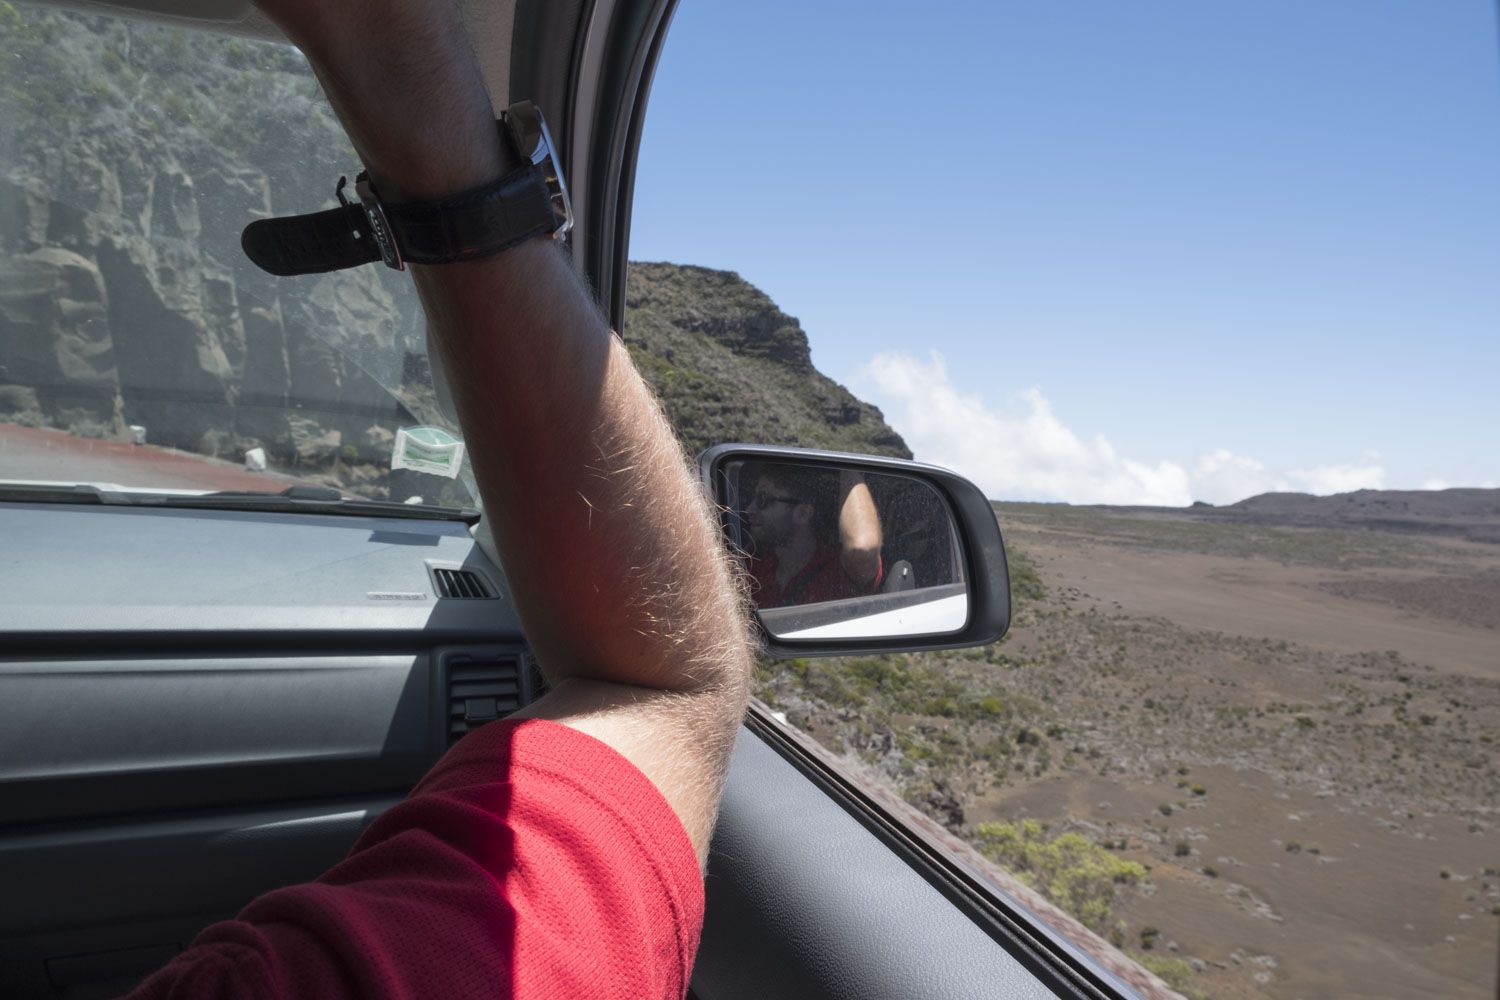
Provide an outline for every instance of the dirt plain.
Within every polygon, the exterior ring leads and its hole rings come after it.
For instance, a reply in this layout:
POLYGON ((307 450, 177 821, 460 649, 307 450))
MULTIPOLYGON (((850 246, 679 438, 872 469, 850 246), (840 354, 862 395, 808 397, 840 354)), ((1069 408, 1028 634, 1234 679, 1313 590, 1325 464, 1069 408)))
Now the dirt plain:
POLYGON ((1500 638, 1493 595, 1500 585, 1500 545, 1447 532, 1378 529, 1347 523, 1220 518, 1212 511, 1162 511, 1001 503, 997 514, 1017 565, 1018 612, 1007 640, 986 649, 896 658, 896 667, 865 661, 796 661, 763 669, 760 695, 831 749, 855 757, 949 829, 977 843, 982 824, 1040 819, 1050 835, 1076 831, 1117 858, 1150 866, 1141 884, 1119 886, 1095 931, 1169 980, 1185 997, 1238 998, 1488 998, 1496 996, 1500 946, 1500 638))

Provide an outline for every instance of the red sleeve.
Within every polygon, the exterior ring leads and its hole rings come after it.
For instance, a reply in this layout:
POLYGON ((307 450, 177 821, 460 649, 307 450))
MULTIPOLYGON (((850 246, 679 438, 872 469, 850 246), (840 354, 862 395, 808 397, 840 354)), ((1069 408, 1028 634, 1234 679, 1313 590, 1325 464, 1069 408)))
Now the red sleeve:
POLYGON ((610 747, 556 722, 528 720, 488 724, 453 747, 406 800, 373 822, 346 859, 314 882, 273 891, 251 902, 236 919, 211 926, 187 950, 141 985, 128 999, 253 997, 276 998, 646 997, 679 1000, 685 994, 702 924, 704 890, 696 856, 682 824, 650 780, 610 747))

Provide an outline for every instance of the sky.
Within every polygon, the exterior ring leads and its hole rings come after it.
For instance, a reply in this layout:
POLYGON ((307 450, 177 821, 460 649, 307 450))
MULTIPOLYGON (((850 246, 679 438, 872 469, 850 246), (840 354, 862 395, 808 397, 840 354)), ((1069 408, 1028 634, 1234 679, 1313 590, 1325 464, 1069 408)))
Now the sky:
POLYGON ((1500 43, 1494 0, 1102 0, 888 3, 681 0, 658 67, 644 128, 633 211, 631 257, 735 270, 803 324, 818 368, 879 407, 919 459, 955 468, 997 498, 1101 503, 1224 503, 1276 488, 1327 494, 1353 489, 1500 485, 1500 43))

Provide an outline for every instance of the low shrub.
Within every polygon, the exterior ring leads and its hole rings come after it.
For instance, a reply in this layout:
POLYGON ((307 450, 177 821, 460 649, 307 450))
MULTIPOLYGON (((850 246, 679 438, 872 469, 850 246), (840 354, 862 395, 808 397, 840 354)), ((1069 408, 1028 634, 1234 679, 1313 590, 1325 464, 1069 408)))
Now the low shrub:
POLYGON ((1136 957, 1137 962, 1172 988, 1179 991, 1185 987, 1193 974, 1192 966, 1184 959, 1161 955, 1141 955, 1136 957))
POLYGON ((1009 869, 1060 907, 1090 927, 1099 928, 1106 922, 1119 885, 1137 885, 1146 878, 1146 869, 1141 864, 1117 858, 1079 833, 1070 832, 1052 836, 1044 825, 1035 820, 1027 819, 1016 823, 985 823, 976 828, 976 846, 986 857, 1009 869))

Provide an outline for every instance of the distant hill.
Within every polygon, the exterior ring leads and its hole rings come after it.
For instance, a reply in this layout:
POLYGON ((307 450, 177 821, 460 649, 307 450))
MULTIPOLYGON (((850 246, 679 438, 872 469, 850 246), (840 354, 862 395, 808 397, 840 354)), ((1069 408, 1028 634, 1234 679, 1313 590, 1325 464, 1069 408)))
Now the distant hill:
POLYGON ((1210 513, 1212 517, 1254 523, 1371 528, 1389 531, 1455 535, 1477 541, 1500 543, 1500 489, 1459 488, 1437 491, 1365 490, 1319 497, 1302 493, 1266 493, 1222 507, 1194 508, 1195 512, 1210 513))
POLYGON ((660 396, 687 450, 692 454, 714 443, 735 441, 792 445, 911 458, 905 442, 886 424, 880 411, 816 370, 811 363, 808 338, 796 319, 782 312, 767 295, 732 272, 664 263, 631 263, 629 273, 624 338, 636 362, 660 396))
MULTIPOLYGON (((1264 493, 1222 507, 1199 502, 1187 508, 1139 506, 1078 505, 1082 508, 1123 513, 1189 515, 1206 521, 1289 526, 1364 529, 1458 537, 1472 541, 1500 544, 1500 489, 1458 488, 1437 491, 1363 490, 1326 496, 1287 492, 1264 493)), ((1066 504, 995 503, 997 509, 1066 508, 1066 504)))
POLYGON ((1282 517, 1302 517, 1317 520, 1333 519, 1342 521, 1391 516, 1434 520, 1500 519, 1500 489, 1455 488, 1440 491, 1390 490, 1363 490, 1326 496, 1287 492, 1265 493, 1217 509, 1222 511, 1282 517))

